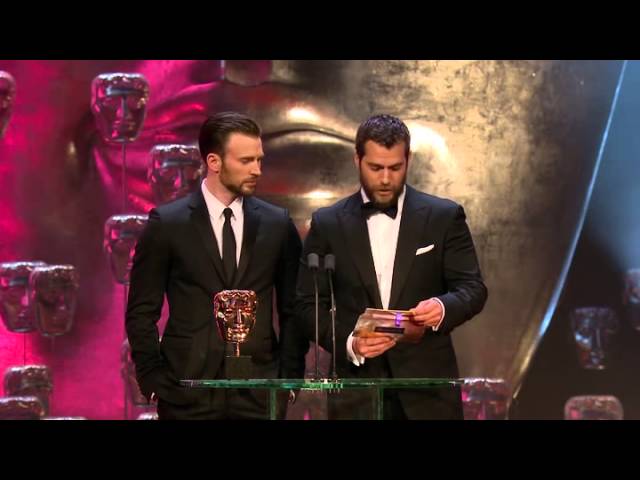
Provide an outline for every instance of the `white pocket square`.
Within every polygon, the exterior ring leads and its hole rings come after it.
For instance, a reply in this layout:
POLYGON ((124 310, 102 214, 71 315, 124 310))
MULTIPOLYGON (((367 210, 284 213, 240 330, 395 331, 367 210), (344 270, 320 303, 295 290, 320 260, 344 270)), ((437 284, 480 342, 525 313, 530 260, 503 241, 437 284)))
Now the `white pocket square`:
POLYGON ((434 244, 433 244, 417 249, 416 252, 416 256, 426 253, 430 251, 434 248, 434 244))

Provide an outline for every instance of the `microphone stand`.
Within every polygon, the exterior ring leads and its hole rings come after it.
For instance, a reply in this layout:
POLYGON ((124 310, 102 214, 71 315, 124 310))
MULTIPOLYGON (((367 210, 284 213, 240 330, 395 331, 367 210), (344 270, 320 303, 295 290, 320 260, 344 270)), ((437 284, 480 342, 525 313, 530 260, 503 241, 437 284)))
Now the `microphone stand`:
POLYGON ((337 380, 336 359, 336 340, 335 325, 336 307, 333 283, 333 274, 335 271, 335 256, 332 254, 326 254, 324 261, 325 270, 327 271, 329 283, 331 304, 330 315, 331 313, 332 339, 332 346, 333 350, 332 361, 332 370, 331 377, 333 380, 337 380))
POLYGON ((319 256, 315 253, 310 253, 307 257, 307 266, 312 271, 314 283, 315 301, 315 361, 315 380, 320 380, 319 365, 319 294, 317 274, 319 267, 319 256))

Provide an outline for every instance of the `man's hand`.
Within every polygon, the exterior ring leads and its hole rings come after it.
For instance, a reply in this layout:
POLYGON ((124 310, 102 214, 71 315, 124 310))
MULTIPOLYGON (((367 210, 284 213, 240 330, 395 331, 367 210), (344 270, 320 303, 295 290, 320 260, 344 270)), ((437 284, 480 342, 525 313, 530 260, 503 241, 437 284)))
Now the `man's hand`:
POLYGON ((420 302, 417 306, 411 309, 413 316, 412 321, 418 325, 429 327, 436 327, 441 320, 443 313, 442 305, 437 301, 432 298, 420 302))
POLYGON ((353 337, 352 347, 355 354, 367 358, 375 358, 396 345, 396 341, 391 337, 380 333, 370 337, 353 337))

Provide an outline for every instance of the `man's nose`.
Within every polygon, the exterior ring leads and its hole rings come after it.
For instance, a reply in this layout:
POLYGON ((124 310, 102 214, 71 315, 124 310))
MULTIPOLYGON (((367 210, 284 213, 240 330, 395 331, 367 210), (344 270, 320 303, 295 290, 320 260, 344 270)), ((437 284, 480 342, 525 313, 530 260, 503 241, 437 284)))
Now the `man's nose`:
POLYGON ((122 96, 117 111, 117 117, 122 120, 127 120, 131 119, 131 114, 127 104, 127 98, 124 96, 122 96))

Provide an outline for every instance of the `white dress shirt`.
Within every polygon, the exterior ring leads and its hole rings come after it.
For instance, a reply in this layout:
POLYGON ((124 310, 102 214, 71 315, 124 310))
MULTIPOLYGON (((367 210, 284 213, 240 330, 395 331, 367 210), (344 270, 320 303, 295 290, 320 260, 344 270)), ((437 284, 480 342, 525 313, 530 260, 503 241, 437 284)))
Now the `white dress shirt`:
MULTIPOLYGON (((221 258, 222 258, 223 244, 222 232, 225 219, 223 212, 226 206, 211 193, 206 186, 206 178, 202 183, 201 187, 207 208, 221 258)), ((231 225, 234 235, 236 243, 236 265, 238 265, 240 257, 243 237, 243 225, 244 221, 243 206, 243 196, 238 196, 228 207, 232 210, 231 225)))
MULTIPOLYGON (((397 206, 398 210, 395 219, 382 212, 376 212, 367 219, 367 225, 369 236, 371 252, 373 257, 378 286, 383 308, 388 310, 393 277, 393 273, 400 225, 406 191, 406 185, 398 198, 397 206)), ((350 361, 358 367, 364 363, 365 357, 355 355, 352 347, 353 337, 351 333, 347 340, 347 355, 350 361)), ((444 306, 439 299, 433 298, 442 305, 443 314, 438 325, 432 327, 434 331, 438 329, 444 318, 444 306)), ((370 201, 363 189, 361 188, 363 203, 370 201)))

